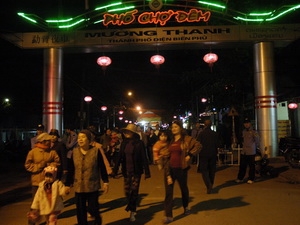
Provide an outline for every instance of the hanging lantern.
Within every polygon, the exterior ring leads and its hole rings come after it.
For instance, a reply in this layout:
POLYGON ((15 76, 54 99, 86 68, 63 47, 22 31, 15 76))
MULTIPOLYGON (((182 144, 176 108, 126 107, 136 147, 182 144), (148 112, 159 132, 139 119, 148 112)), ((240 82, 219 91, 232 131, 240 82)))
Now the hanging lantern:
POLYGON ((165 58, 163 56, 159 55, 154 55, 150 58, 150 62, 156 66, 158 69, 159 67, 159 66, 165 62, 165 58))
POLYGON ((102 56, 97 59, 97 64, 101 66, 104 71, 108 65, 109 66, 112 62, 113 61, 109 58, 111 57, 104 56, 102 56))
POLYGON ((107 109, 107 106, 101 106, 101 109, 104 113, 107 109))
POLYGON ((298 104, 296 103, 289 103, 288 106, 289 109, 297 109, 298 108, 298 104))
POLYGON ((207 53, 203 58, 204 61, 209 64, 210 68, 211 67, 213 66, 213 62, 214 64, 218 59, 218 55, 217 55, 214 53, 207 53))

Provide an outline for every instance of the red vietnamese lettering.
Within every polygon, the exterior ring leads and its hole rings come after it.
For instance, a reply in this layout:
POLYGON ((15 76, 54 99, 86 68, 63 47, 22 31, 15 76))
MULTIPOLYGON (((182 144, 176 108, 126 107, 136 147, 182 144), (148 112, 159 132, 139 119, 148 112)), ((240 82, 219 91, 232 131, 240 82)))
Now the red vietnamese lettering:
MULTIPOLYGON (((202 21, 207 22, 210 18, 211 14, 210 10, 204 13, 201 11, 203 10, 191 9, 187 12, 180 10, 175 12, 171 10, 160 12, 161 11, 153 12, 145 12, 140 14, 137 19, 138 23, 143 24, 151 24, 149 23, 159 24, 163 26, 170 20, 173 15, 175 15, 175 18, 178 23, 189 22, 197 22, 202 21)), ((132 24, 135 20, 135 15, 139 12, 135 8, 135 10, 120 14, 104 14, 104 19, 103 24, 106 26, 110 24, 119 26, 124 25, 132 24)))
POLYGON ((197 22, 201 21, 201 19, 205 22, 207 22, 209 20, 211 13, 212 12, 208 11, 204 13, 200 10, 192 9, 188 12, 182 11, 177 11, 176 14, 177 14, 176 17, 177 22, 181 23, 184 22, 197 22))
POLYGON ((131 23, 135 20, 135 15, 138 11, 139 10, 135 10, 124 13, 120 14, 121 15, 115 14, 106 14, 104 15, 104 19, 103 24, 106 26, 110 24, 110 23, 114 25, 118 25, 120 26, 124 24, 125 25, 127 25, 131 23))
POLYGON ((141 14, 138 18, 138 22, 141 24, 154 23, 156 24, 161 23, 159 24, 163 26, 165 25, 167 21, 169 21, 172 16, 174 13, 174 11, 172 10, 167 10, 169 11, 161 12, 156 12, 155 14, 152 12, 146 12, 141 14))

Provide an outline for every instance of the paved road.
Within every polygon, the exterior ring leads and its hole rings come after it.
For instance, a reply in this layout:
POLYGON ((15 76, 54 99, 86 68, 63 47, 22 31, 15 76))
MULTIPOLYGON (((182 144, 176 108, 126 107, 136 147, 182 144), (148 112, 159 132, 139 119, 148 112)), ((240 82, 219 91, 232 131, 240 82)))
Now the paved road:
MULTIPOLYGON (((183 211, 180 200, 180 193, 177 183, 175 187, 174 221, 170 224, 178 225, 193 224, 212 225, 210 224, 227 225, 249 225, 253 224, 276 225, 298 225, 300 222, 299 206, 300 202, 300 184, 293 184, 287 178, 287 173, 290 176, 299 176, 300 169, 290 169, 284 172, 286 165, 282 164, 278 164, 277 169, 282 173, 276 178, 264 177, 266 178, 258 178, 255 183, 250 185, 245 183, 237 184, 233 182, 236 177, 238 170, 238 166, 220 166, 216 175, 216 181, 213 194, 208 195, 205 188, 199 173, 196 172, 196 166, 192 167, 189 172, 190 206, 192 214, 188 216, 182 216, 183 211)), ((151 165, 152 178, 146 180, 142 180, 140 190, 141 199, 138 209, 137 220, 134 222, 128 222, 129 213, 124 210, 126 201, 123 196, 123 180, 121 176, 119 179, 110 179, 110 190, 108 194, 100 196, 101 211, 104 225, 123 225, 127 224, 144 225, 154 225, 161 224, 163 216, 163 208, 164 190, 161 172, 157 170, 156 166, 151 165)), ((20 192, 16 193, 18 197, 11 203, 3 205, 0 209, 0 224, 11 225, 27 225, 26 214, 31 202, 30 195, 27 188, 19 187, 20 192)), ((73 201, 74 194, 72 192, 65 200, 65 208, 58 220, 58 225, 69 225, 76 224, 75 209, 73 201)))

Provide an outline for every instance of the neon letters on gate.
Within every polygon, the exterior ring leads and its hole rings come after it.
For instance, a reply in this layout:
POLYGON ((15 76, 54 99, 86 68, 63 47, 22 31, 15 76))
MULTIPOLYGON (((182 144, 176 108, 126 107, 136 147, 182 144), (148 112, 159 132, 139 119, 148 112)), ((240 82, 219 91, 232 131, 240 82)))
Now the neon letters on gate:
POLYGON ((150 23, 159 24, 163 27, 171 18, 175 18, 176 22, 180 23, 187 22, 201 22, 199 21, 207 22, 211 15, 210 11, 203 13, 202 10, 192 9, 188 12, 182 11, 181 10, 177 11, 170 10, 166 11, 148 12, 144 12, 137 16, 138 10, 133 10, 125 13, 119 14, 105 14, 103 24, 106 26, 110 24, 115 25, 128 25, 136 21, 136 17, 138 23, 143 24, 152 24, 150 23))

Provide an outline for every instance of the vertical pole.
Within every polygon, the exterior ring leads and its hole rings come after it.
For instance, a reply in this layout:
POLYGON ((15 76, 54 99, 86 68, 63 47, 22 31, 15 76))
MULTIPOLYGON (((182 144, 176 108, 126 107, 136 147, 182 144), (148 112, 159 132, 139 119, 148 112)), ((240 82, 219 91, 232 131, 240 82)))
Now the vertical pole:
POLYGON ((270 157, 274 157, 278 155, 277 115, 277 97, 275 80, 273 51, 274 47, 272 42, 261 42, 254 44, 254 72, 255 100, 256 118, 257 128, 259 132, 261 141, 260 145, 260 149, 266 154, 270 157))
POLYGON ((59 130, 60 134, 62 134, 63 128, 62 121, 63 123, 63 77, 62 70, 63 52, 61 48, 50 48, 48 49, 44 49, 44 70, 43 93, 43 123, 45 127, 46 132, 49 132, 51 128, 59 130))
POLYGON ((115 106, 113 106, 113 128, 115 128, 116 122, 116 118, 115 120, 116 115, 114 114, 116 114, 115 110, 115 106))

